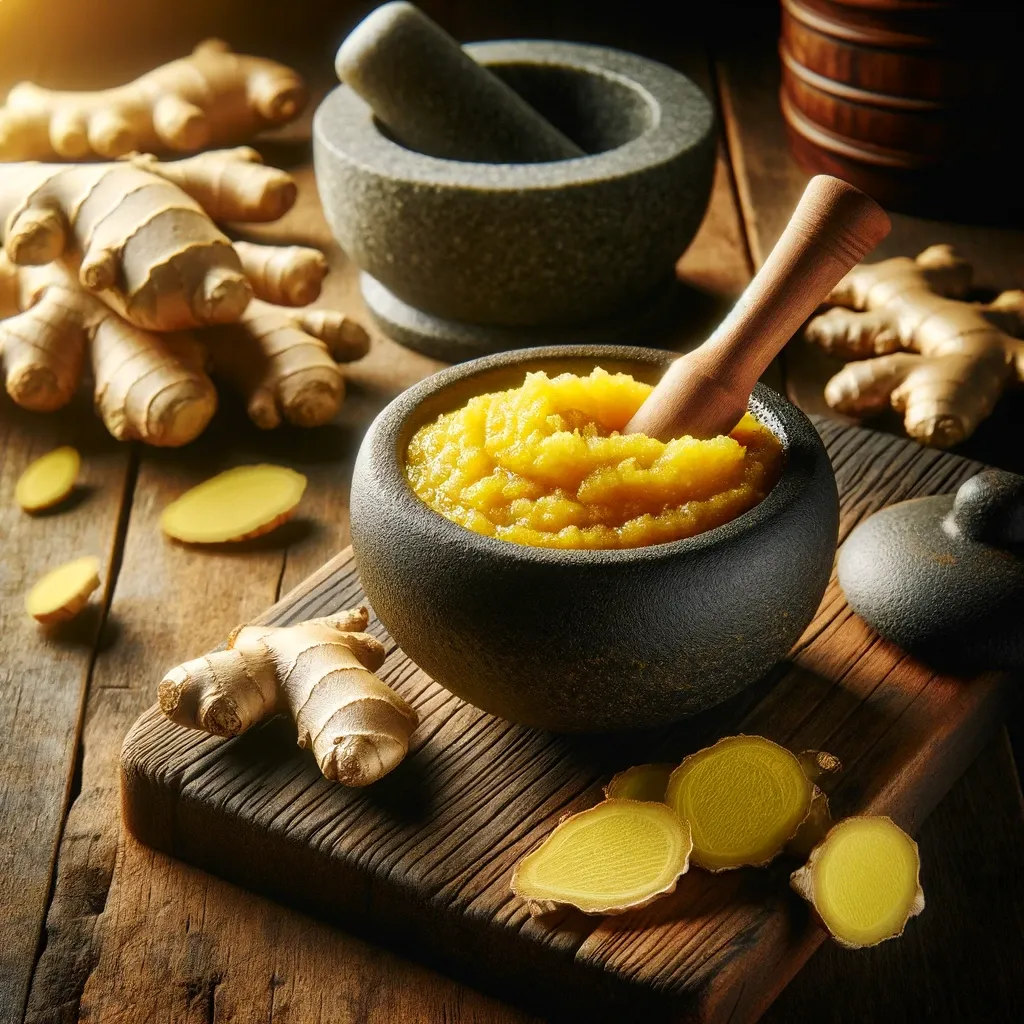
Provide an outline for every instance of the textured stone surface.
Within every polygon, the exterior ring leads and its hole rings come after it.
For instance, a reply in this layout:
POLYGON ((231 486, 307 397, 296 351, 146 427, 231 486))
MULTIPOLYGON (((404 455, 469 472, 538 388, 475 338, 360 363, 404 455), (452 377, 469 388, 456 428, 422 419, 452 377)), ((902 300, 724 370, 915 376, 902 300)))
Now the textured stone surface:
POLYGON ((989 469, 963 484, 956 494, 910 500, 879 511, 856 528, 845 543, 838 562, 839 581, 851 606, 880 634, 921 659, 948 670, 1024 669, 1024 477, 989 469))
POLYGON ((411 150, 446 159, 514 163, 566 159, 583 156, 583 151, 546 120, 502 80, 474 61, 450 35, 412 4, 397 0, 373 10, 348 36, 338 51, 335 66, 339 79, 367 102, 392 136, 411 150))
POLYGON ((430 676, 473 704, 515 722, 558 731, 598 731, 665 724, 720 703, 760 677, 786 653, 812 618, 829 578, 838 530, 838 499, 831 465, 819 436, 804 415, 776 393, 759 384, 750 407, 782 439, 787 459, 780 482, 759 505, 726 525, 685 540, 628 550, 566 551, 528 547, 481 536, 447 520, 417 499, 406 482, 403 463, 407 442, 417 427, 482 392, 520 385, 527 370, 588 372, 595 364, 654 382, 674 356, 642 348, 582 346, 510 352, 450 368, 416 385, 389 405, 371 427, 357 457, 351 497, 352 540, 362 583, 375 612, 402 649, 430 676))
POLYGON ((317 181, 327 218, 337 239, 351 258, 400 300, 437 317, 464 322, 514 327, 581 323, 620 312, 670 278, 676 260, 695 234, 708 200, 714 164, 713 113, 709 102, 691 80, 656 62, 602 47, 546 42, 477 43, 466 48, 592 155, 577 159, 535 164, 488 164, 443 160, 407 150, 380 131, 368 106, 345 86, 332 92, 317 111, 314 128, 317 181))
POLYGON ((653 329, 669 320, 679 305, 680 289, 675 278, 660 283, 654 290, 626 308, 595 320, 566 325, 518 326, 514 327, 468 323, 434 316, 405 303, 369 275, 361 276, 361 289, 367 308, 374 320, 392 339, 435 358, 451 362, 457 362, 515 349, 556 344, 608 344, 636 341, 638 333, 653 329))

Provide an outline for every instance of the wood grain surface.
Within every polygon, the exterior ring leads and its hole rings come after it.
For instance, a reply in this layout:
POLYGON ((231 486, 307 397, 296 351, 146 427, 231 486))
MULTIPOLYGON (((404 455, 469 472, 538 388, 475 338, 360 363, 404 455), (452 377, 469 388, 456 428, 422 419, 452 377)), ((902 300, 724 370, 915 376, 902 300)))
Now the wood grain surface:
MULTIPOLYGON (((1016 682, 999 673, 962 681, 934 674, 873 634, 848 608, 833 578, 817 615, 785 664, 739 697, 694 720, 652 733, 588 738, 557 736, 512 725, 465 704, 433 682, 396 648, 376 619, 369 626, 391 652, 380 674, 418 709, 421 719, 408 760, 372 790, 352 791, 325 781, 308 755, 294 746, 294 728, 281 718, 227 742, 174 726, 151 708, 130 731, 121 756, 123 813, 127 827, 143 842, 302 908, 396 944, 535 1011, 574 1018, 584 1007, 595 1017, 612 1020, 642 1007, 647 1020, 754 1021, 823 939, 785 883, 792 864, 712 875, 696 870, 685 876, 675 894, 641 911, 601 920, 566 914, 554 921, 532 919, 508 890, 512 866, 565 814, 593 805, 611 774, 639 760, 677 760, 722 735, 741 731, 767 735, 795 749, 829 749, 842 759, 845 771, 830 795, 835 813, 885 813, 913 832, 995 732, 1016 682)), ((979 465, 883 435, 825 421, 820 426, 836 470, 842 509, 840 539, 873 510, 904 498, 955 490, 979 465)), ((363 602, 352 553, 344 552, 260 619, 289 624, 363 602)))
MULTIPOLYGON (((143 847, 119 830, 116 761, 124 733, 153 698, 153 663, 163 668, 221 640, 232 627, 299 582, 346 542, 347 473, 362 430, 382 402, 438 365, 377 337, 369 359, 347 369, 354 386, 337 426, 308 436, 299 430, 264 436, 250 427, 230 399, 206 438, 193 450, 166 454, 112 443, 98 426, 85 395, 67 413, 42 417, 21 413, 0 395, 0 505, 3 740, 0 749, 0 1022, 9 1023, 29 1021, 198 1022, 512 1022, 524 1016, 460 983, 143 847), (260 547, 197 553, 164 544, 154 522, 165 501, 220 466, 269 457, 311 473, 308 516, 260 547), (56 559, 83 553, 86 543, 104 564, 104 601, 68 634, 45 640, 21 610, 25 588, 56 559), (12 506, 13 481, 32 456, 63 442, 83 450, 85 488, 61 514, 31 521, 12 506)), ((995 1021, 1016 1019, 1024 993, 1022 964, 1024 816, 1012 758, 1001 733, 920 830, 929 915, 900 941, 854 955, 827 944, 767 1012, 768 1022, 995 1021)), ((0 2, 0 77, 27 74, 52 85, 107 84, 178 54, 203 34, 218 33, 267 55, 328 67, 333 46, 369 3, 271 5, 265 0, 208 5, 102 0, 85 8, 75 0, 0 2)), ((715 47, 727 151, 718 166, 714 196, 701 232, 679 264, 684 297, 676 331, 664 340, 682 350, 705 338, 734 300, 776 237, 806 180, 789 155, 773 91, 779 85, 773 32, 756 26, 749 11, 724 11, 715 47), (750 25, 757 45, 738 48, 750 25)), ((423 5, 466 39, 526 35, 610 43, 679 66, 713 92, 699 32, 662 32, 663 9, 651 2, 559 7, 537 0, 479 5, 463 0, 441 0, 423 5)), ((1022 283, 1020 234, 898 217, 889 255, 952 239, 975 263, 983 287, 1009 287, 1022 283)), ((300 207, 287 222, 260 230, 325 245, 333 269, 324 303, 360 316, 353 273, 331 242, 316 201, 302 124, 266 154, 301 173, 300 207)), ((999 432, 985 431, 972 453, 985 461, 1021 460, 1022 447, 1001 445, 999 432)), ((820 393, 807 377, 804 398, 811 404, 820 393)))

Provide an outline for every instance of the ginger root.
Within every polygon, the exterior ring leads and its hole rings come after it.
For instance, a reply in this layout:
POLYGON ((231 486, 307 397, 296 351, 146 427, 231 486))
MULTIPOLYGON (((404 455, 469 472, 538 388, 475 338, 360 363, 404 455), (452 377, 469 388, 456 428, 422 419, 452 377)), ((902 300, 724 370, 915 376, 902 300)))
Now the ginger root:
POLYGON ((611 914, 639 908, 675 890, 678 878, 688 870, 692 841, 690 829, 671 808, 659 803, 612 798, 584 811, 564 818, 544 841, 517 864, 511 883, 512 892, 527 900, 532 914, 542 914, 568 904, 590 914, 611 914))
POLYGON ((669 779, 676 766, 672 764, 662 763, 654 763, 630 767, 616 774, 604 789, 606 798, 617 798, 653 802, 664 802, 665 794, 669 779))
POLYGON ((96 407, 109 431, 120 440, 136 439, 158 446, 180 446, 194 439, 206 427, 217 406, 216 390, 206 371, 208 366, 243 395, 252 419, 261 428, 274 428, 283 420, 302 426, 322 425, 336 417, 344 397, 346 382, 335 361, 358 359, 369 349, 369 336, 357 323, 339 313, 321 310, 284 310, 254 300, 237 323, 192 334, 188 332, 153 333, 128 324, 97 297, 85 291, 63 266, 15 267, 0 252, 0 366, 5 372, 7 391, 18 405, 35 411, 50 412, 67 404, 75 393, 88 355, 95 384, 96 407))
POLYGON ((791 875, 791 886, 811 904, 820 920, 838 943, 848 948, 864 948, 901 935, 908 920, 924 910, 924 897, 919 880, 920 862, 917 844, 887 817, 860 816, 848 818, 836 824, 813 850, 806 864, 791 875))
POLYGON ((693 863, 712 872, 747 866, 764 866, 774 859, 796 835, 811 812, 817 790, 796 755, 764 737, 741 735, 721 739, 713 745, 688 756, 671 775, 664 800, 690 826, 693 836, 693 863))
POLYGON ((305 476, 286 467, 264 464, 238 467, 225 471, 190 489, 165 508, 160 519, 161 529, 170 537, 187 543, 202 544, 233 542, 255 538, 269 532, 291 517, 305 490, 307 481, 305 476))
POLYGON ((266 247, 268 251, 257 256, 258 245, 245 245, 245 262, 214 220, 264 221, 279 218, 295 201, 295 183, 285 172, 263 166, 254 150, 245 148, 206 153, 167 165, 147 156, 116 163, 62 165, 30 163, 0 165, 0 239, 12 264, 41 265, 59 259, 77 276, 82 287, 98 296, 129 323, 145 330, 164 332, 237 321, 255 292, 276 301, 312 301, 327 270, 321 253, 297 247, 266 247))
POLYGON ((296 426, 316 426, 329 422, 338 413, 345 395, 345 378, 336 364, 361 358, 369 351, 370 336, 357 322, 339 313, 322 310, 283 310, 254 299, 237 323, 208 329, 204 334, 215 374, 227 378, 246 399, 249 416, 256 425, 267 430, 278 426, 283 419, 296 426))
POLYGON ((369 618, 365 608, 360 608, 286 627, 242 626, 229 637, 227 648, 178 666, 167 674, 159 686, 159 707, 175 723, 221 736, 236 736, 273 714, 288 711, 297 725, 299 746, 311 749, 324 777, 351 786, 365 786, 383 777, 400 763, 408 751, 409 739, 418 722, 416 711, 374 674, 386 658, 382 643, 364 632, 369 618))
POLYGON ((14 85, 0 111, 0 160, 79 160, 92 156, 114 159, 134 150, 194 151, 213 145, 222 145, 244 139, 267 127, 283 124, 299 116, 307 101, 307 91, 298 73, 270 60, 233 53, 227 43, 212 38, 199 44, 190 56, 168 63, 122 86, 91 92, 55 92, 27 82, 14 85))
POLYGON ((962 301, 971 283, 971 266, 947 245, 933 245, 914 258, 900 257, 854 268, 836 287, 828 300, 837 307, 810 320, 805 336, 830 353, 853 360, 826 384, 825 400, 835 410, 857 416, 879 413, 889 404, 903 415, 908 435, 927 445, 946 448, 967 439, 992 410, 1005 388, 1024 383, 1024 302, 1024 291, 1005 291, 988 305, 962 301))
POLYGON ((26 598, 26 610, 40 623, 50 625, 70 620, 83 610, 93 592, 100 586, 98 558, 86 556, 60 566, 48 573, 33 586, 26 598))
POLYGON ((17 404, 34 411, 48 412, 65 406, 75 394, 88 351, 94 381, 96 407, 111 435, 121 440, 138 439, 157 446, 178 446, 192 440, 204 429, 218 406, 215 388, 203 369, 208 357, 197 339, 186 333, 158 334, 137 328, 123 320, 100 299, 82 290, 68 272, 58 264, 16 269, 0 253, 0 362, 5 370, 7 391, 17 404), (9 310, 15 314, 2 319, 9 310))
POLYGON ((81 461, 78 451, 68 445, 53 450, 33 461, 21 474, 15 488, 15 500, 24 511, 32 513, 49 509, 60 503, 72 492, 79 473, 81 461))

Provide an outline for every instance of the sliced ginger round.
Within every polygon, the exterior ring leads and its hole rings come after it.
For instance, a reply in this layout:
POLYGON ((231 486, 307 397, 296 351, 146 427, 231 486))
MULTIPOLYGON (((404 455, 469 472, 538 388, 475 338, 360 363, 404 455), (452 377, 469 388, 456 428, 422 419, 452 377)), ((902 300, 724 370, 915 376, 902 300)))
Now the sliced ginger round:
POLYGON ((26 610, 38 621, 45 624, 53 624, 69 620, 81 612, 87 603, 91 594, 100 584, 98 558, 86 556, 67 563, 51 571, 33 586, 26 598, 26 610))
POLYGON ((512 892, 530 901, 531 912, 539 913, 568 904, 587 913, 616 913, 640 907, 674 890, 679 877, 687 871, 692 843, 689 827, 665 804, 611 798, 594 807, 564 819, 544 841, 517 865, 512 881, 512 892))
POLYGON ((919 880, 920 861, 917 844, 890 819, 883 816, 860 816, 846 819, 833 826, 821 843, 814 848, 806 865, 791 875, 791 886, 811 903, 822 922, 838 943, 849 948, 863 948, 901 935, 908 920, 924 910, 924 897, 919 880))
POLYGON ((784 848, 808 815, 815 792, 796 755, 764 737, 740 735, 726 738, 686 758, 670 777, 665 800, 691 828, 693 838, 692 863, 712 871, 767 864, 784 848))
POLYGON ((233 468, 221 473, 192 488, 166 507, 161 517, 161 527, 168 536, 187 543, 206 544, 239 541, 259 536, 272 530, 289 518, 301 500, 307 481, 305 476, 286 467, 264 464, 233 468))
POLYGON ((19 506, 27 512, 36 512, 51 508, 65 499, 73 490, 80 468, 80 455, 73 447, 63 446, 51 451, 32 462, 21 475, 15 487, 15 498, 19 506))
POLYGON ((614 776, 604 790, 606 797, 655 802, 664 802, 666 789, 671 775, 676 766, 674 764, 654 763, 634 766, 620 772, 614 776))

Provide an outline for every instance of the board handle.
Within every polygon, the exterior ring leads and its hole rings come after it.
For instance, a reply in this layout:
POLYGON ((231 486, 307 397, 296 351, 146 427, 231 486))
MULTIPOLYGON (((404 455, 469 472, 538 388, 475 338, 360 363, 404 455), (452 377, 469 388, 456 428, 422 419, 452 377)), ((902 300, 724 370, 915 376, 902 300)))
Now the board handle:
POLYGON ((666 440, 686 434, 704 439, 730 432, 744 413, 754 384, 802 323, 824 301, 841 278, 890 233, 889 215, 872 199, 843 180, 823 174, 811 178, 781 237, 726 319, 703 345, 676 360, 625 428, 625 433, 640 433, 666 440))

